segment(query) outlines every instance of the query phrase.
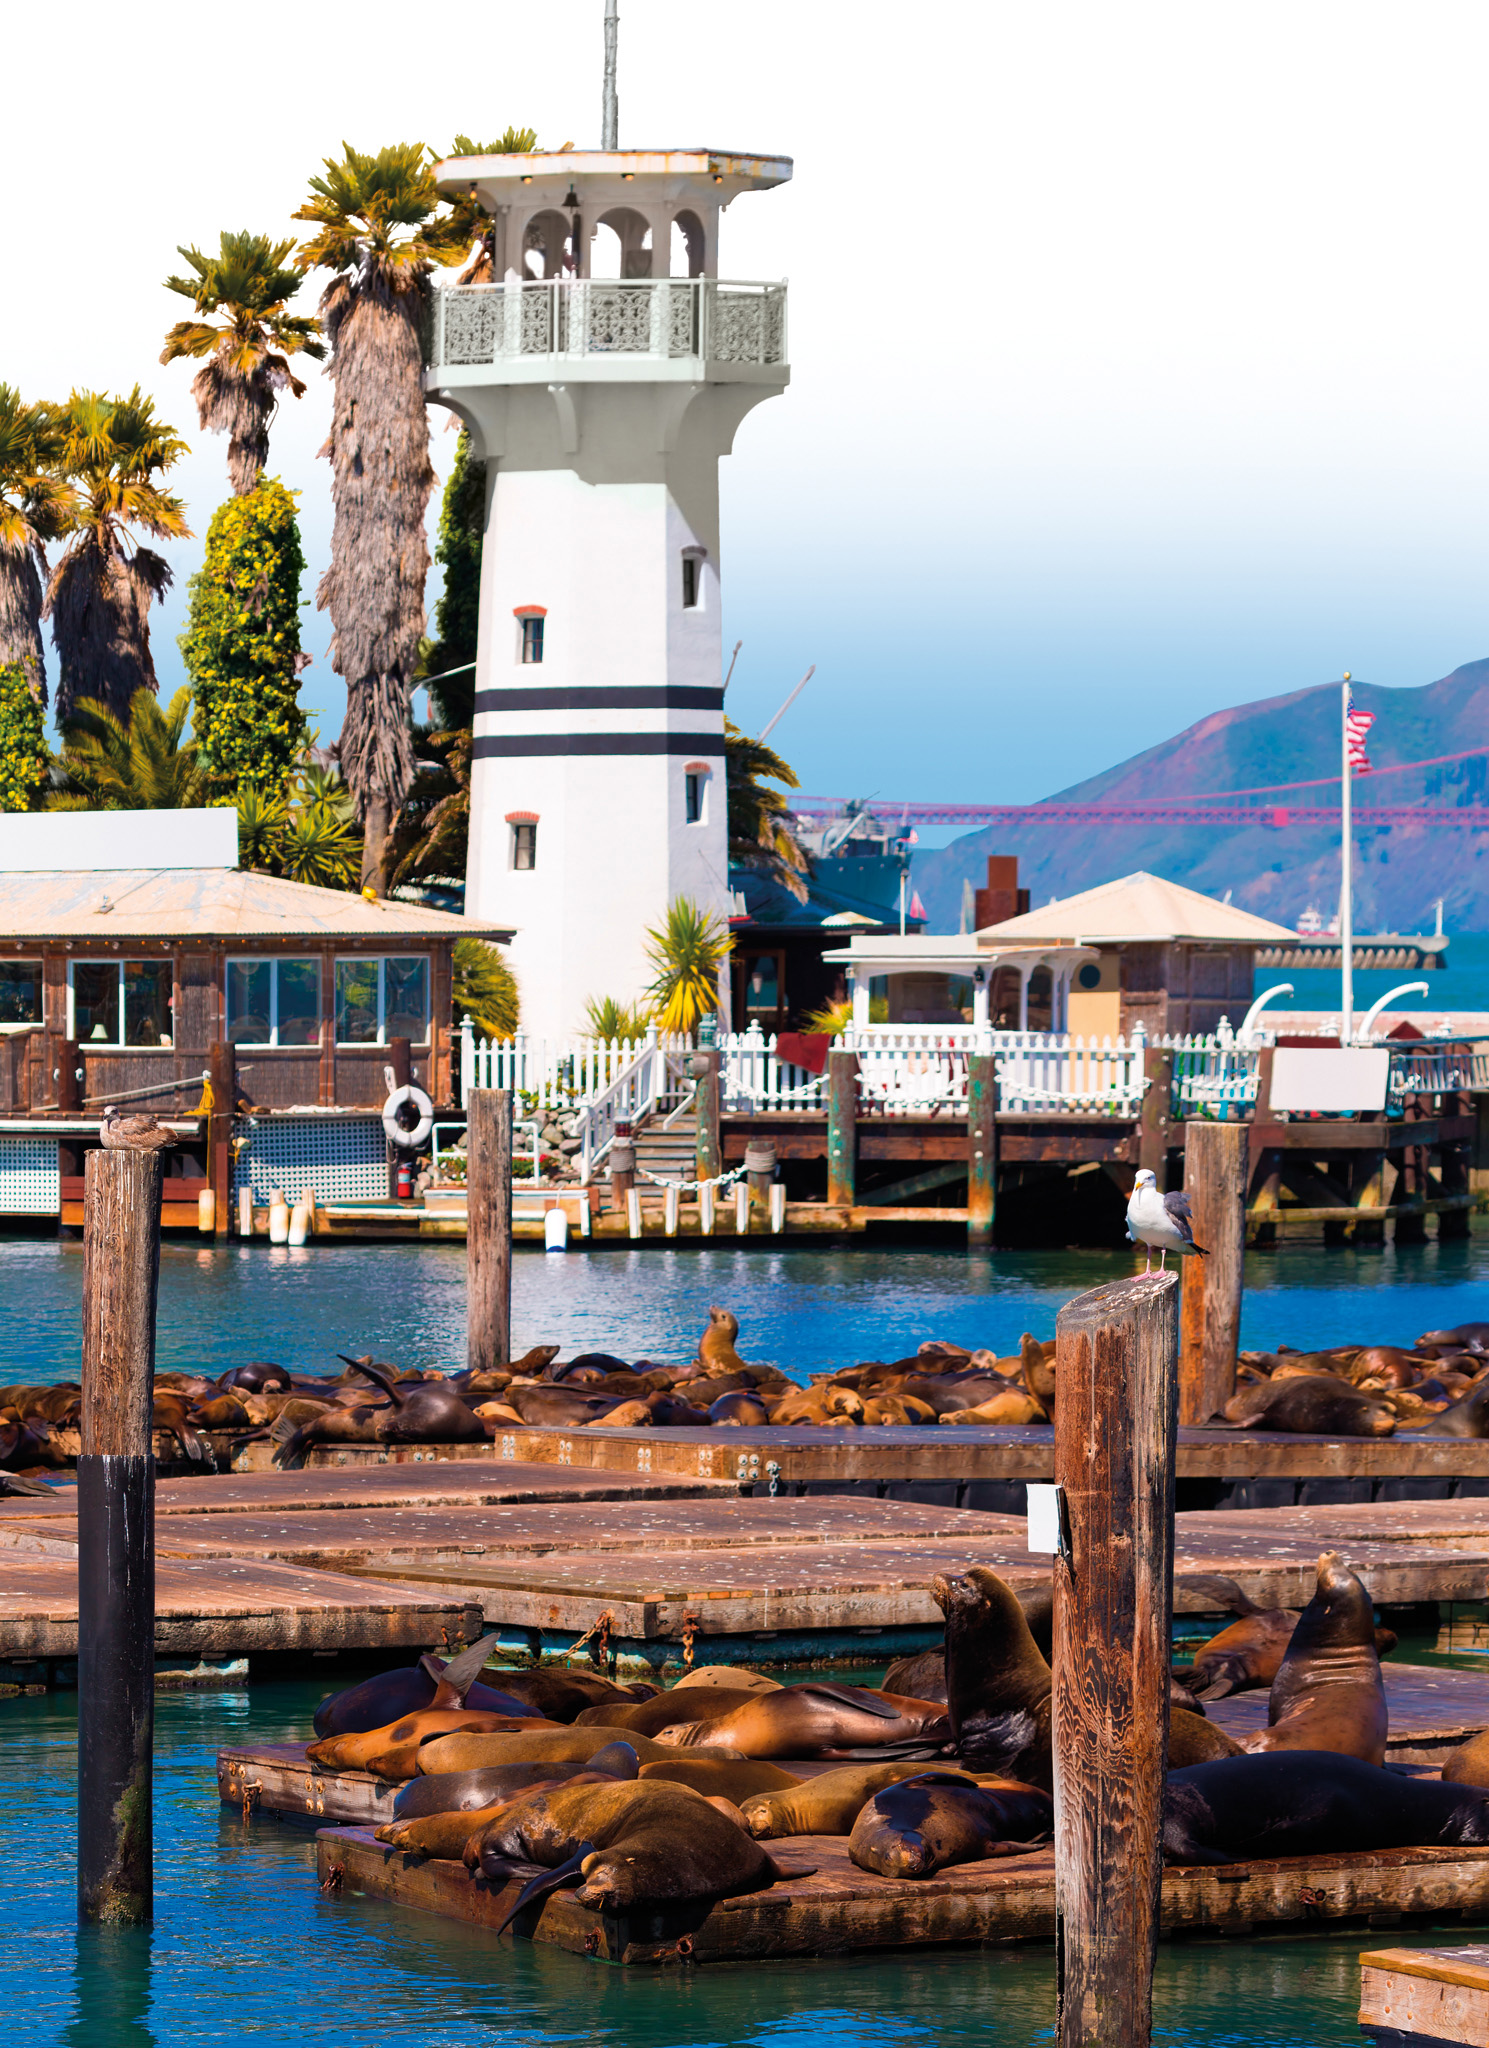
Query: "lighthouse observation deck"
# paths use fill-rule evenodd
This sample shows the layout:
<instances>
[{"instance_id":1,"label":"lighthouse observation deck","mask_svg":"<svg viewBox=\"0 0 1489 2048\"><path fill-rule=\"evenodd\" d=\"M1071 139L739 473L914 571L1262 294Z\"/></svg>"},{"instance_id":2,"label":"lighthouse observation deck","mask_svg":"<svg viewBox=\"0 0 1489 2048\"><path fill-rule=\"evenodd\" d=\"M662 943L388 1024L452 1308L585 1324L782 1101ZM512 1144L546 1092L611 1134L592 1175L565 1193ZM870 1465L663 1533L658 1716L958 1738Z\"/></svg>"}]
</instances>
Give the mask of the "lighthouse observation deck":
<instances>
[{"instance_id":1,"label":"lighthouse observation deck","mask_svg":"<svg viewBox=\"0 0 1489 2048\"><path fill-rule=\"evenodd\" d=\"M710 381L777 381L787 362L785 283L666 278L638 280L558 279L448 286L434 291L427 366L441 384L546 381L556 375L645 380L704 377Z\"/></svg>"}]
</instances>

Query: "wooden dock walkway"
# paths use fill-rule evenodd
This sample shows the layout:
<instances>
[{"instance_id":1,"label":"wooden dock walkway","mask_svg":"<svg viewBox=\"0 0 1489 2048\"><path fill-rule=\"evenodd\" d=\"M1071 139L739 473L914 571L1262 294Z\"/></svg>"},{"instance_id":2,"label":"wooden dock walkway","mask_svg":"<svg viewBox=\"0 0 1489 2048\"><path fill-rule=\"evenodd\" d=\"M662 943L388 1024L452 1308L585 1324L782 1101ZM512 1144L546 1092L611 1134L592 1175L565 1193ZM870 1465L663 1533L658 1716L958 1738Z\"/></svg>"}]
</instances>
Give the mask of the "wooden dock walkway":
<instances>
[{"instance_id":1,"label":"wooden dock walkway","mask_svg":"<svg viewBox=\"0 0 1489 2048\"><path fill-rule=\"evenodd\" d=\"M565 1891L555 1894L513 1923L516 1935L605 1961L658 1966L951 1944L1006 1944L1054 1939L1054 1850L957 1866L922 1880L891 1880L853 1866L843 1837L800 1837L779 1845L815 1873L777 1884L766 1891L705 1906L657 1908L633 1919L590 1912ZM1257 1861L1221 1867L1170 1867L1162 1874L1161 1934L1251 1934L1257 1926L1454 1918L1481 1920L1489 1913L1489 1850L1456 1847ZM323 1828L316 1834L320 1887L328 1896L354 1894L461 1920L470 1927L492 1926L517 1894L516 1881L495 1889L454 1861L422 1860L379 1843L366 1828Z\"/></svg>"},{"instance_id":2,"label":"wooden dock walkway","mask_svg":"<svg viewBox=\"0 0 1489 2048\"><path fill-rule=\"evenodd\" d=\"M1363 2032L1383 2048L1476 2048L1489 2038L1489 1946L1475 1945L1414 1950L1394 1948L1362 1953L1359 2024Z\"/></svg>"}]
</instances>

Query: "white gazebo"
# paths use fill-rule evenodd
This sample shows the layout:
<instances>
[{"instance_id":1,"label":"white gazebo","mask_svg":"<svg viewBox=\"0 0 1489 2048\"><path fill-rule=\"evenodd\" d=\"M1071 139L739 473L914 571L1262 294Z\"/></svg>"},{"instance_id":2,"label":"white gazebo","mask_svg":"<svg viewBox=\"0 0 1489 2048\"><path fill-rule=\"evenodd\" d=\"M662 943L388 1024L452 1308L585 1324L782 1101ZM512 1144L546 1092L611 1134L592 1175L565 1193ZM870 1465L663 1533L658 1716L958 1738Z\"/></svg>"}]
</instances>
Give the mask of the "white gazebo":
<instances>
[{"instance_id":1,"label":"white gazebo","mask_svg":"<svg viewBox=\"0 0 1489 2048\"><path fill-rule=\"evenodd\" d=\"M889 985L890 1029L906 1024L959 1024L983 1031L1000 1026L1024 1032L1030 1030L1030 986L1040 977L1039 997L1047 991L1048 1019L1033 1027L1058 1033L1069 1030L1069 1000L1073 977L1099 957L1093 947L1076 943L1028 944L988 944L975 934L882 936L855 936L847 947L824 954L824 961L844 967L852 998L855 1035L869 1030L872 983L883 978ZM971 984L970 1015L951 1001L956 982ZM940 1005L925 1001L939 985Z\"/></svg>"}]
</instances>

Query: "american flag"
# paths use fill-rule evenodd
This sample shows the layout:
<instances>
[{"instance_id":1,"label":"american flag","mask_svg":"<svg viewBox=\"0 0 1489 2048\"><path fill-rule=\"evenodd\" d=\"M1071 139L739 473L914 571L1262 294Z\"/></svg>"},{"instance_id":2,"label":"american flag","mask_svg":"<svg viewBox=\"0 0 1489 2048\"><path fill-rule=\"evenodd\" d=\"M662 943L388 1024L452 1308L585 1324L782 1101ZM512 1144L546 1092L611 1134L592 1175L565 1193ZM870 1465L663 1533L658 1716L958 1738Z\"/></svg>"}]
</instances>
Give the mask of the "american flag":
<instances>
[{"instance_id":1,"label":"american flag","mask_svg":"<svg viewBox=\"0 0 1489 2048\"><path fill-rule=\"evenodd\" d=\"M1374 715L1355 709L1352 693L1349 698L1345 722L1346 726L1348 766L1352 772L1369 773L1371 766L1366 753L1366 735L1375 721Z\"/></svg>"}]
</instances>

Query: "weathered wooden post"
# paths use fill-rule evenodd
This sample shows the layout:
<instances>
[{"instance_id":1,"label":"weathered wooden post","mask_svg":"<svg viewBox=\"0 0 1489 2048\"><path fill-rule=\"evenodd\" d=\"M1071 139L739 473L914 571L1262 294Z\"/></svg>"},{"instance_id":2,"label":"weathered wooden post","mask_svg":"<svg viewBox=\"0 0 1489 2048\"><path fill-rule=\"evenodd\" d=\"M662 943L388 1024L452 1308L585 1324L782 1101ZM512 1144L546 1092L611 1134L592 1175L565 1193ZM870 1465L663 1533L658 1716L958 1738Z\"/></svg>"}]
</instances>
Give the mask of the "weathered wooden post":
<instances>
[{"instance_id":1,"label":"weathered wooden post","mask_svg":"<svg viewBox=\"0 0 1489 2048\"><path fill-rule=\"evenodd\" d=\"M1161 1189L1165 1185L1174 1062L1172 1049L1149 1043L1144 1050L1144 1075L1146 1083L1140 1117L1138 1136L1139 1153L1138 1166L1154 1171Z\"/></svg>"},{"instance_id":2,"label":"weathered wooden post","mask_svg":"<svg viewBox=\"0 0 1489 2048\"><path fill-rule=\"evenodd\" d=\"M236 1086L234 1045L221 1040L209 1048L208 1074L212 1105L209 1113L207 1134L208 1176L213 1195L213 1229L215 1237L225 1235L229 1226L232 1168L232 1133Z\"/></svg>"},{"instance_id":3,"label":"weathered wooden post","mask_svg":"<svg viewBox=\"0 0 1489 2048\"><path fill-rule=\"evenodd\" d=\"M701 1044L690 1056L692 1073L696 1083L695 1106L696 1123L695 1150L695 1179L701 1183L716 1179L722 1170L721 1137L721 1099L720 1076L721 1054L715 1046Z\"/></svg>"},{"instance_id":4,"label":"weathered wooden post","mask_svg":"<svg viewBox=\"0 0 1489 2048\"><path fill-rule=\"evenodd\" d=\"M856 1173L857 1055L835 1047L829 1051L827 1073L827 1204L834 1206L852 1207L854 1203Z\"/></svg>"},{"instance_id":5,"label":"weathered wooden post","mask_svg":"<svg viewBox=\"0 0 1489 2048\"><path fill-rule=\"evenodd\" d=\"M56 1106L60 1112L75 1114L82 1108L84 1064L77 1040L64 1039L58 1042L52 1069L52 1080L56 1095Z\"/></svg>"},{"instance_id":6,"label":"weathered wooden post","mask_svg":"<svg viewBox=\"0 0 1489 2048\"><path fill-rule=\"evenodd\" d=\"M159 1152L91 1150L85 1163L81 1450L78 1462L78 1912L81 1921L141 1924L153 1918L154 1488L152 1421L162 1166Z\"/></svg>"},{"instance_id":7,"label":"weathered wooden post","mask_svg":"<svg viewBox=\"0 0 1489 2048\"><path fill-rule=\"evenodd\" d=\"M512 1134L512 1091L473 1089L467 1100L467 1243L468 1365L475 1370L505 1364L510 1361L512 1224L511 1184Z\"/></svg>"},{"instance_id":8,"label":"weathered wooden post","mask_svg":"<svg viewBox=\"0 0 1489 2048\"><path fill-rule=\"evenodd\" d=\"M614 1206L628 1206L631 1194L635 1191L636 1158L632 1123L617 1119L609 1151L609 1183Z\"/></svg>"},{"instance_id":9,"label":"weathered wooden post","mask_svg":"<svg viewBox=\"0 0 1489 2048\"><path fill-rule=\"evenodd\" d=\"M968 1195L967 1228L969 1245L988 1246L994 1242L996 1211L997 1147L996 1113L997 1099L996 1063L993 1054L971 1054L968 1059Z\"/></svg>"},{"instance_id":10,"label":"weathered wooden post","mask_svg":"<svg viewBox=\"0 0 1489 2048\"><path fill-rule=\"evenodd\" d=\"M1235 1391L1243 1285L1249 1132L1243 1123L1192 1119L1185 1123L1185 1192L1190 1200L1194 1240L1205 1249L1206 1257L1190 1256L1183 1261L1179 1382L1179 1419L1182 1424L1201 1425L1218 1415Z\"/></svg>"},{"instance_id":11,"label":"weathered wooden post","mask_svg":"<svg viewBox=\"0 0 1489 2048\"><path fill-rule=\"evenodd\" d=\"M1069 1547L1055 1563L1053 1670L1057 1976L1056 2048L1148 2048L1162 1858L1161 1821L1168 1732L1178 1334L1178 1274L1156 1271L1087 1292L1067 1304L1057 1317L1055 1471L1068 1511Z\"/></svg>"}]
</instances>

